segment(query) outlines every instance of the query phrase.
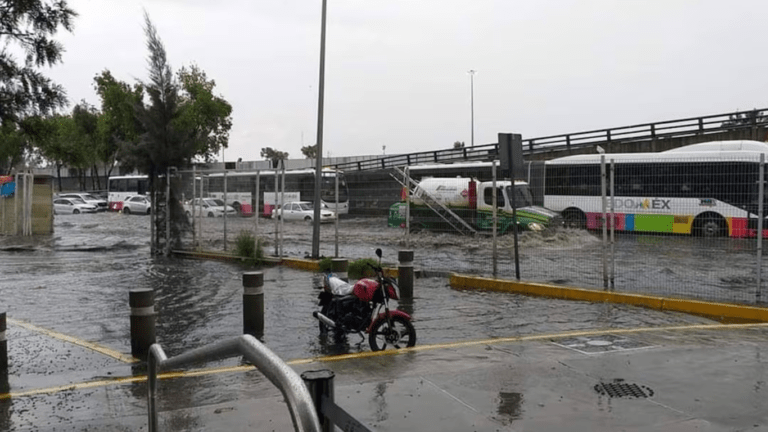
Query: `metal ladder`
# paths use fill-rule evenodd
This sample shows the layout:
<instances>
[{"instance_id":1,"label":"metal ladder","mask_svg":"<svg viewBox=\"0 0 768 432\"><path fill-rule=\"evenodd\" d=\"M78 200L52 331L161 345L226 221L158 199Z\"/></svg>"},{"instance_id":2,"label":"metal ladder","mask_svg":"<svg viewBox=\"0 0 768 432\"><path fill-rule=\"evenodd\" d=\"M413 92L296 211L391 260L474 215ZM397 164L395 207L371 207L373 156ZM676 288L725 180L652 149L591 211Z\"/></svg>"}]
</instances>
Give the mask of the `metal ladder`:
<instances>
[{"instance_id":1,"label":"metal ladder","mask_svg":"<svg viewBox=\"0 0 768 432\"><path fill-rule=\"evenodd\" d=\"M439 216L456 231L463 235L474 235L478 232L459 216L434 198L431 194L420 188L419 196L431 210ZM418 183L406 175L405 172L398 167L393 167L395 171L402 175L404 180L402 181L393 174L389 174L392 178L404 187L410 187L412 191L418 187ZM407 198L410 200L410 196Z\"/></svg>"}]
</instances>

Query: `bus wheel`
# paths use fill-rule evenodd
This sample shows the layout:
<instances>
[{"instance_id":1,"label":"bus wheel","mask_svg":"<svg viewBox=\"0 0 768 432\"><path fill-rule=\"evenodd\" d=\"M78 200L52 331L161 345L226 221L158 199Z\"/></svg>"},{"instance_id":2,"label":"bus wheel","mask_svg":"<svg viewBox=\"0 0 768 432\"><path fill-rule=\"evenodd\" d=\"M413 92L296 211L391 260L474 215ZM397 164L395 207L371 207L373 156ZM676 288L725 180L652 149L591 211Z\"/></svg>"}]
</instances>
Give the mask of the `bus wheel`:
<instances>
[{"instance_id":1,"label":"bus wheel","mask_svg":"<svg viewBox=\"0 0 768 432\"><path fill-rule=\"evenodd\" d=\"M237 214L241 214L241 207L240 203L236 202L232 205Z\"/></svg>"},{"instance_id":2,"label":"bus wheel","mask_svg":"<svg viewBox=\"0 0 768 432\"><path fill-rule=\"evenodd\" d=\"M724 235L726 231L726 222L720 215L712 213L706 213L696 218L693 227L693 232L696 236L712 238L716 237L720 237Z\"/></svg>"},{"instance_id":3,"label":"bus wheel","mask_svg":"<svg viewBox=\"0 0 768 432\"><path fill-rule=\"evenodd\" d=\"M586 218L583 212L575 209L566 210L563 214L564 222L565 227L575 229L582 229L586 228Z\"/></svg>"}]
</instances>

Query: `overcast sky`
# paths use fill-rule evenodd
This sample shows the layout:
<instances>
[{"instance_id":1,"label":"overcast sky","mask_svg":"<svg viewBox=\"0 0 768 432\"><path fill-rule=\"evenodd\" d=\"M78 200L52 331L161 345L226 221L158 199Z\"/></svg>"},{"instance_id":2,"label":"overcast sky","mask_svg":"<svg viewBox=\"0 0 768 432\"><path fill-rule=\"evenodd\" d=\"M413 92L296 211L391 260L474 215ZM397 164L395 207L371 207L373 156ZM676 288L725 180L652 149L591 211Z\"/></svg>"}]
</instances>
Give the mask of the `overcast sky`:
<instances>
[{"instance_id":1,"label":"overcast sky","mask_svg":"<svg viewBox=\"0 0 768 432\"><path fill-rule=\"evenodd\" d=\"M326 54L324 156L381 155L450 148L456 140L471 144L470 68L477 71L474 77L474 125L476 145L496 142L498 132L520 133L526 138L725 112L768 107L768 1L677 0L607 1L421 0L328 0ZM258 160L263 146L289 152L291 158L301 158L301 147L316 142L321 0L67 0L78 13L73 34L60 33L58 38L66 48L62 63L48 74L66 88L72 105L83 99L99 107L92 78L107 68L119 79L131 83L147 77L147 53L142 12L146 9L159 32L173 70L195 63L217 82L215 91L233 105L233 123L225 160Z\"/></svg>"}]
</instances>

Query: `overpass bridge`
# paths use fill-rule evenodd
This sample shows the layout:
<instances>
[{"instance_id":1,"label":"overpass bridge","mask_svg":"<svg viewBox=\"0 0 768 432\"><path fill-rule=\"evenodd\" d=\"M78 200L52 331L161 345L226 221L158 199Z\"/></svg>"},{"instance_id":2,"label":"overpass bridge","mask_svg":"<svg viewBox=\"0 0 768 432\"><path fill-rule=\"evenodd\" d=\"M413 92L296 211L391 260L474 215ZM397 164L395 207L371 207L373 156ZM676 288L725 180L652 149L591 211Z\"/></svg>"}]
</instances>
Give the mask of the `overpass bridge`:
<instances>
[{"instance_id":1,"label":"overpass bridge","mask_svg":"<svg viewBox=\"0 0 768 432\"><path fill-rule=\"evenodd\" d=\"M596 146L601 146L608 153L658 152L701 142L723 140L751 140L768 141L768 108L764 108L634 125L534 138L523 139L523 155L527 161L542 161L569 155L595 153ZM395 168L428 163L453 163L465 161L490 161L499 159L498 142L478 146L394 155L377 158L329 165L345 172L350 193L350 215L369 216L387 214L390 205L400 200L401 186L389 175L395 173ZM543 188L532 183L535 201L542 201Z\"/></svg>"},{"instance_id":2,"label":"overpass bridge","mask_svg":"<svg viewBox=\"0 0 768 432\"><path fill-rule=\"evenodd\" d=\"M598 144L608 153L657 152L700 142L722 140L750 140L765 141L768 137L768 108L765 108L650 123L533 138L523 139L523 153L527 160L546 160L576 154L594 153ZM328 165L346 172L378 170L424 163L447 163L461 161L498 160L498 143L493 143L471 147L457 148L387 156L379 158Z\"/></svg>"}]
</instances>

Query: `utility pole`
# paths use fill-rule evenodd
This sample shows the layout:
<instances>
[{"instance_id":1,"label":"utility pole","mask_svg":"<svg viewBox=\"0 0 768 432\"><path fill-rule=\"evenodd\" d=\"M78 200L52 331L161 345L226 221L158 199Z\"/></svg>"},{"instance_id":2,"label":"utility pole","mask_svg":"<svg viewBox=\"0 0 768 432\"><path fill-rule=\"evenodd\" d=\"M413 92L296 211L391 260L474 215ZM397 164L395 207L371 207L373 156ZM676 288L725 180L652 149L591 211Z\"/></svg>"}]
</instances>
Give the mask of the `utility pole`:
<instances>
[{"instance_id":1,"label":"utility pole","mask_svg":"<svg viewBox=\"0 0 768 432\"><path fill-rule=\"evenodd\" d=\"M473 81L474 83L474 76L477 70L469 70L468 73L470 74L471 84L471 147L474 147L474 86Z\"/></svg>"}]
</instances>

